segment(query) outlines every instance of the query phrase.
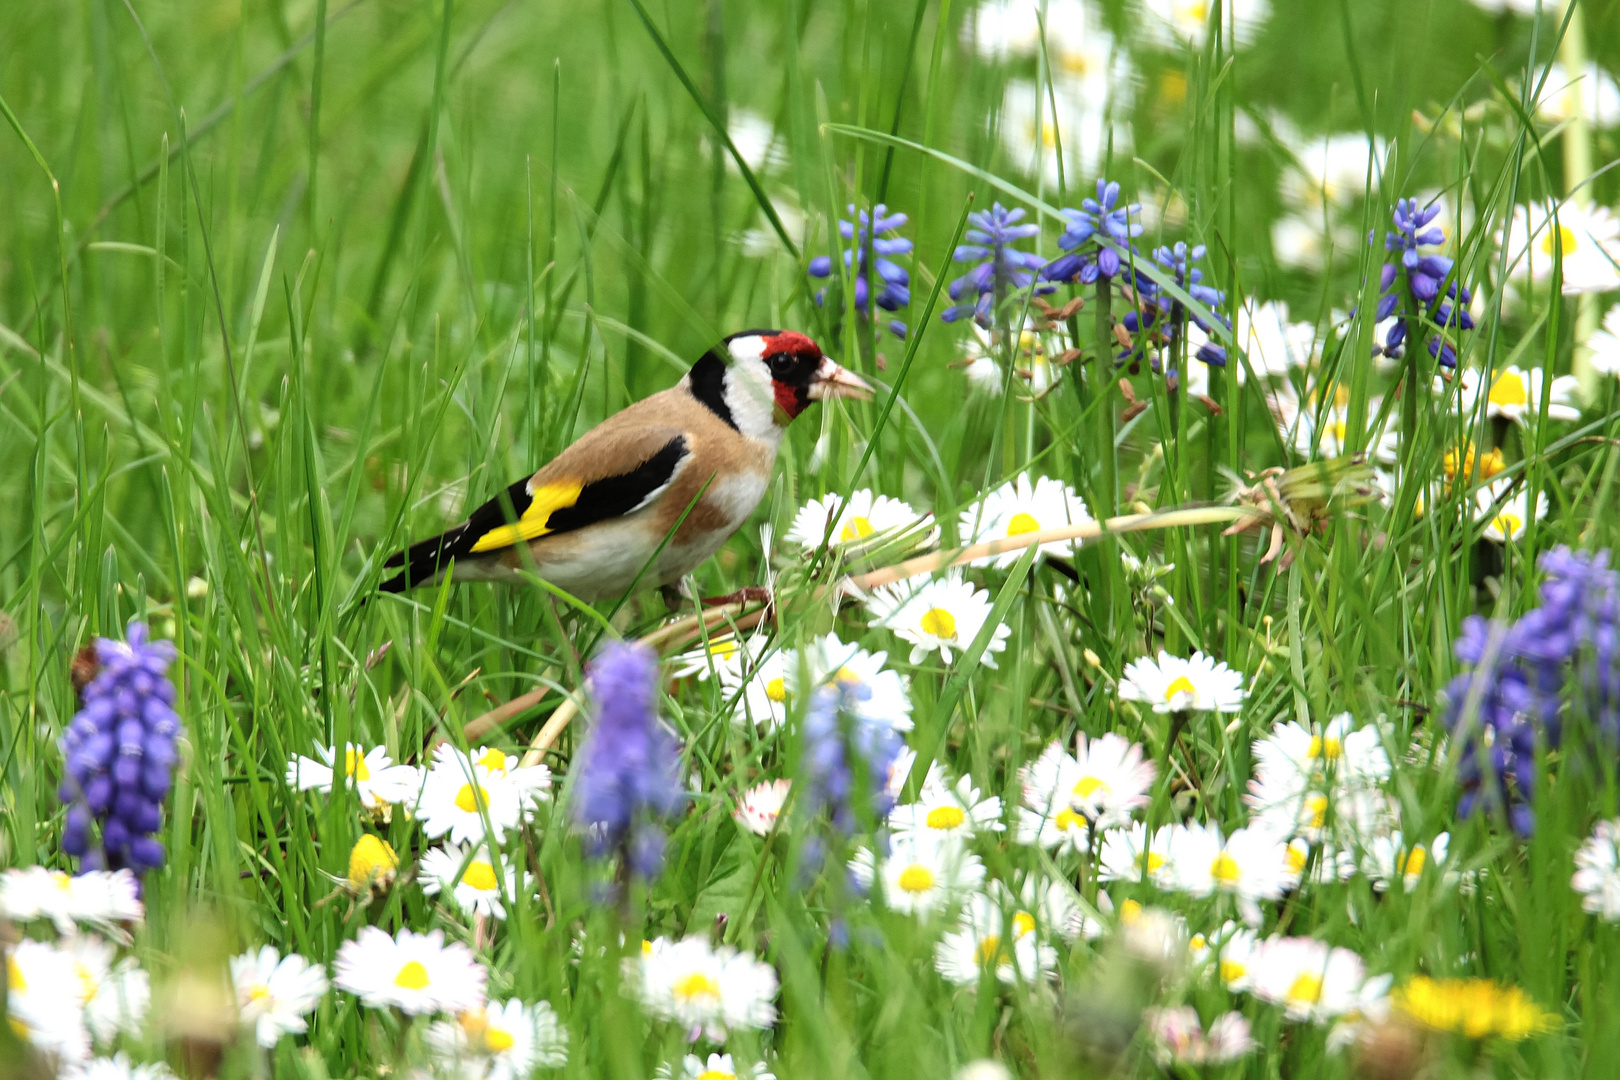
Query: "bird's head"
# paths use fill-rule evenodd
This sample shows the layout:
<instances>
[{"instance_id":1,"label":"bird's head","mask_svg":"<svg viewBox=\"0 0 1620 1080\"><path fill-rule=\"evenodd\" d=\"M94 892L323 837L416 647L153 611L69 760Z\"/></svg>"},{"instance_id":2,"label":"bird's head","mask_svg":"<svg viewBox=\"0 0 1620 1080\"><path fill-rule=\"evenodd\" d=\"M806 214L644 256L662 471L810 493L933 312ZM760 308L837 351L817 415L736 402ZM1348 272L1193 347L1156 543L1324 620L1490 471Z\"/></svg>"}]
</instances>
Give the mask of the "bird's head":
<instances>
[{"instance_id":1,"label":"bird's head","mask_svg":"<svg viewBox=\"0 0 1620 1080\"><path fill-rule=\"evenodd\" d=\"M779 438L779 430L816 401L838 397L871 398L872 388L863 380L825 356L813 339L794 331L750 330L728 336L724 341L725 357L713 349L693 368L690 377L693 392L739 431L754 438Z\"/></svg>"}]
</instances>

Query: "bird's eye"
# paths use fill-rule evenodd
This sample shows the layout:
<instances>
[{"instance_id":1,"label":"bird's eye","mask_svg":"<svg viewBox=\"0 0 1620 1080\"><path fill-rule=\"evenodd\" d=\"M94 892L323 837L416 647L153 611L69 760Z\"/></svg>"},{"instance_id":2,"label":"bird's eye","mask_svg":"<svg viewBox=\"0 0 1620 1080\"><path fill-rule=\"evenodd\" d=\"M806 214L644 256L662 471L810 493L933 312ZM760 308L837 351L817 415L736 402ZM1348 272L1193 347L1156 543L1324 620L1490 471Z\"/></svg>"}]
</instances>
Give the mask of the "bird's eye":
<instances>
[{"instance_id":1,"label":"bird's eye","mask_svg":"<svg viewBox=\"0 0 1620 1080\"><path fill-rule=\"evenodd\" d=\"M773 378L784 379L792 374L798 362L798 358L789 353L782 352L773 354L767 359Z\"/></svg>"}]
</instances>

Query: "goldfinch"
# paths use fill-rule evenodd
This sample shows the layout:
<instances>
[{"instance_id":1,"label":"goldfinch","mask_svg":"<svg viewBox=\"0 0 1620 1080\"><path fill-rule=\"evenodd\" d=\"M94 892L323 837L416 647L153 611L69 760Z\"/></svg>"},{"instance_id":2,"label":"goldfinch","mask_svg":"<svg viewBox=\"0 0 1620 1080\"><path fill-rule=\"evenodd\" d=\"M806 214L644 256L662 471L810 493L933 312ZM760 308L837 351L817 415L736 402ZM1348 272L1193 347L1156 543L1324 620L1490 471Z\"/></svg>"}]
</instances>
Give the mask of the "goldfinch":
<instances>
[{"instance_id":1,"label":"goldfinch","mask_svg":"<svg viewBox=\"0 0 1620 1080\"><path fill-rule=\"evenodd\" d=\"M869 384L826 357L812 339L794 331L750 330L727 336L722 345L708 351L675 386L630 406L600 423L532 476L519 481L472 513L466 522L391 556L384 565L401 569L379 587L388 593L439 582L447 572L453 581L517 581L528 570L584 601L617 597L632 589L670 586L714 554L750 516L767 489L784 428L815 401L837 397L871 397Z\"/></svg>"}]
</instances>

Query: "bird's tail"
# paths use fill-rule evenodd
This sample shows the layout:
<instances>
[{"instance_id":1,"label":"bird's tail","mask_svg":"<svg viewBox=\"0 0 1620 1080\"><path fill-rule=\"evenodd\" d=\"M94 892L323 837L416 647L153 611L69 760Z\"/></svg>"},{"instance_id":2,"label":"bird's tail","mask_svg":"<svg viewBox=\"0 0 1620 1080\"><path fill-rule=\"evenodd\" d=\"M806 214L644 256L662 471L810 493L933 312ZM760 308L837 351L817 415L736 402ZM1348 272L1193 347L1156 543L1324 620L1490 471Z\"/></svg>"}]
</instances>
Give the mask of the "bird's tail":
<instances>
[{"instance_id":1,"label":"bird's tail","mask_svg":"<svg viewBox=\"0 0 1620 1080\"><path fill-rule=\"evenodd\" d=\"M378 588L383 592L398 593L437 580L441 571L447 571L455 558L466 554L464 540L470 525L463 523L439 535L416 543L404 550L393 554L384 563L385 568L401 568L399 573L381 583Z\"/></svg>"}]
</instances>

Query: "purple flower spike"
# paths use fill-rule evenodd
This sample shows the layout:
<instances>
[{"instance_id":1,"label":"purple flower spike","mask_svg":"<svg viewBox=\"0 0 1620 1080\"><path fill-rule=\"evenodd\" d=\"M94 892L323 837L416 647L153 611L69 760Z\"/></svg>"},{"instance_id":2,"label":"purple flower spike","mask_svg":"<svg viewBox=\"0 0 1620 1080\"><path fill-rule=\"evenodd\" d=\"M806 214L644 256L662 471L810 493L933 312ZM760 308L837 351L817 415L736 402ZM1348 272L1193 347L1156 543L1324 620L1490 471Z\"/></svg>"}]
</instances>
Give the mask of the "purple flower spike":
<instances>
[{"instance_id":1,"label":"purple flower spike","mask_svg":"<svg viewBox=\"0 0 1620 1080\"><path fill-rule=\"evenodd\" d=\"M1036 281L1036 273L1046 265L1039 255L1014 248L1014 244L1038 235L1040 230L1036 224L1020 224L1026 213L1021 209L1007 210L997 201L990 210L970 213L966 239L970 242L957 246L953 258L960 262L979 262L978 266L949 285L949 294L955 303L941 315L946 323L970 316L983 327L990 329L997 295L1030 287ZM1054 286L1035 286L1037 294L1054 291Z\"/></svg>"},{"instance_id":2,"label":"purple flower spike","mask_svg":"<svg viewBox=\"0 0 1620 1080\"><path fill-rule=\"evenodd\" d=\"M1142 234L1144 228L1139 222L1142 207L1135 203L1119 206L1120 186L1099 177L1096 184L1097 198L1083 198L1081 210L1065 209L1060 212L1069 226L1058 240L1058 247L1069 254L1059 257L1042 268L1040 276L1046 280L1094 284L1099 277L1111 278L1119 274L1122 263L1118 248L1134 251L1132 240Z\"/></svg>"},{"instance_id":3,"label":"purple flower spike","mask_svg":"<svg viewBox=\"0 0 1620 1080\"><path fill-rule=\"evenodd\" d=\"M913 249L913 241L892 234L909 222L905 213L890 214L885 204L878 204L871 214L850 204L847 209L854 221L839 219L840 235L853 244L842 252L844 267L855 269L855 309L862 318L872 318L871 305L892 313L910 304L909 273L891 257L909 254ZM826 255L810 259L807 270L811 277L830 278L833 272L832 259ZM894 319L885 324L896 337L904 339L907 328L902 320ZM870 271L875 271L880 284L874 302ZM817 305L825 303L826 290L822 289L814 295ZM867 265L869 248L871 253L871 268Z\"/></svg>"},{"instance_id":4,"label":"purple flower spike","mask_svg":"<svg viewBox=\"0 0 1620 1080\"><path fill-rule=\"evenodd\" d=\"M592 855L616 851L624 855L631 870L643 878L654 878L661 868L664 839L660 820L677 812L685 800L679 777L679 749L674 738L656 717L657 658L647 647L635 644L611 643L602 650L590 669L590 689L596 705L594 724L580 752L574 806L576 821L587 830Z\"/></svg>"},{"instance_id":5,"label":"purple flower spike","mask_svg":"<svg viewBox=\"0 0 1620 1080\"><path fill-rule=\"evenodd\" d=\"M149 642L149 630L143 623L131 623L124 643L99 637L94 643L99 669L81 693L82 706L60 741L67 769L58 794L69 807L62 842L65 852L81 858L86 869L132 869L138 874L165 864L164 846L154 838L162 824L161 805L171 787L180 724L173 707L174 688L166 673L177 652L170 641ZM91 826L99 830L100 843L97 847Z\"/></svg>"},{"instance_id":6,"label":"purple flower spike","mask_svg":"<svg viewBox=\"0 0 1620 1080\"><path fill-rule=\"evenodd\" d=\"M1406 292L1426 310L1431 320L1443 330L1455 331L1473 329L1473 322L1464 309L1471 299L1470 291L1453 280L1441 291L1456 267L1452 259L1419 250L1444 244L1446 234L1432 223L1440 213L1440 206L1420 207L1415 199L1399 199L1392 215L1394 230L1385 235L1386 250L1399 256L1382 267L1377 318L1380 323L1399 312L1403 296L1398 280L1403 273L1406 279ZM1452 367L1456 365L1455 333L1449 341L1444 333L1427 337L1426 348L1441 366ZM1401 357L1409 334L1406 315L1402 313L1386 335L1381 350L1390 357Z\"/></svg>"}]
</instances>

